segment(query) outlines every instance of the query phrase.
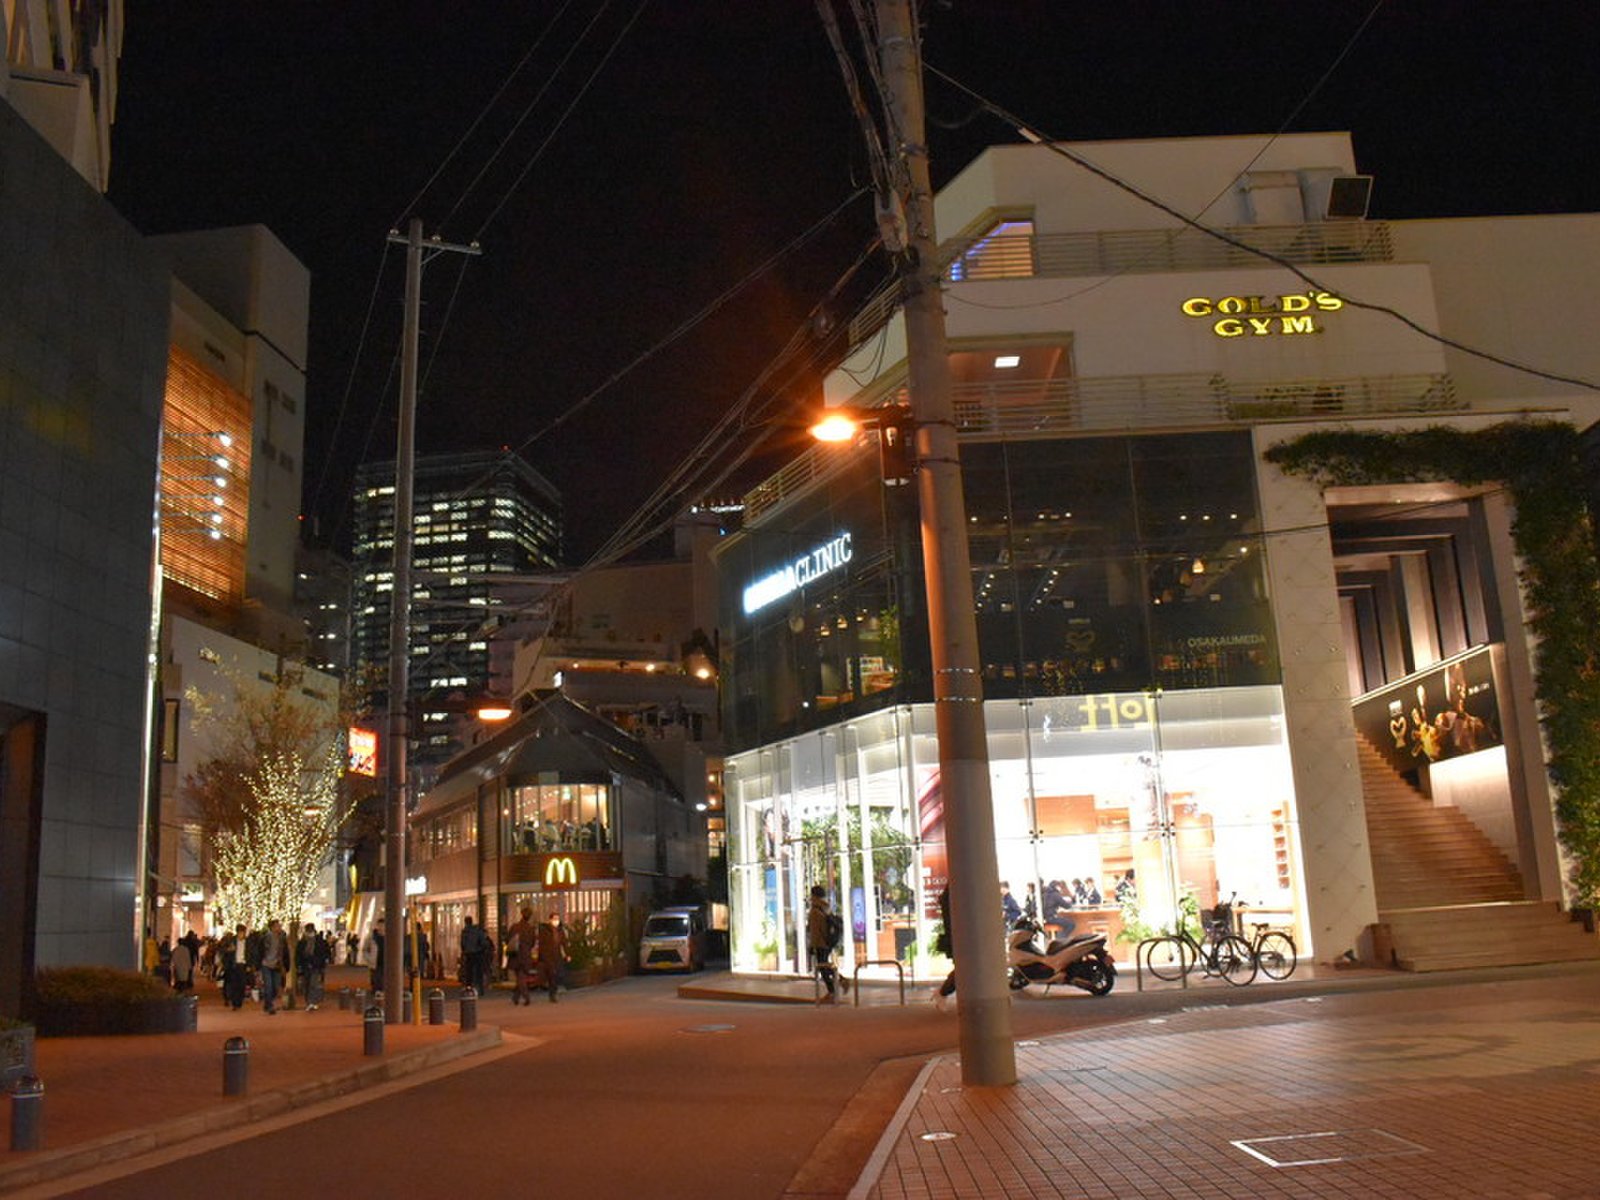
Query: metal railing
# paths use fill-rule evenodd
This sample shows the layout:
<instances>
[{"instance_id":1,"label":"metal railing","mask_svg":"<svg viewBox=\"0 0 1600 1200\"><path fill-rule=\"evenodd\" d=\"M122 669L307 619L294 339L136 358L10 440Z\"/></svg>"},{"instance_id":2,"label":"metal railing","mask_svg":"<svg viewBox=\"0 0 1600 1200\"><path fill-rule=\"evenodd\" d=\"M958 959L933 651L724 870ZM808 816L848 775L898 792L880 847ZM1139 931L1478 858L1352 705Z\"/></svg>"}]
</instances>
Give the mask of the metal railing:
<instances>
[{"instance_id":1,"label":"metal railing","mask_svg":"<svg viewBox=\"0 0 1600 1200\"><path fill-rule=\"evenodd\" d=\"M1365 376L1327 379L1240 381L1196 374L1172 374L956 384L952 392L959 436L973 440L1042 438L1139 430L1235 427L1268 422L1454 412L1468 407L1456 395L1448 374ZM833 447L812 447L745 495L745 521L749 523L844 467L853 457ZM886 402L905 402L909 396L904 384L886 395Z\"/></svg>"}]
</instances>

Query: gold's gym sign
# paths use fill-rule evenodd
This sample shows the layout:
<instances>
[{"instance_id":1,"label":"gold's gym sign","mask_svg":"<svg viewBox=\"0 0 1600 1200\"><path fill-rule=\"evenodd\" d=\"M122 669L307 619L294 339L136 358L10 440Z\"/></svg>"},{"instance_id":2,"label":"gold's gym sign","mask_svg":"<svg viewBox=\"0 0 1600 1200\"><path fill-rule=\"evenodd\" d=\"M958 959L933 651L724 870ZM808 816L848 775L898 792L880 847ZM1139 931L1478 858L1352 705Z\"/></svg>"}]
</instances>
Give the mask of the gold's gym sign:
<instances>
[{"instance_id":1,"label":"gold's gym sign","mask_svg":"<svg viewBox=\"0 0 1600 1200\"><path fill-rule=\"evenodd\" d=\"M1192 297L1182 302L1181 311L1186 317L1211 320L1213 334L1225 338L1256 336L1314 334L1322 331L1316 320L1318 315L1338 311L1344 307L1344 301L1334 294L1320 291L1281 295L1274 297L1255 295L1216 298Z\"/></svg>"}]
</instances>

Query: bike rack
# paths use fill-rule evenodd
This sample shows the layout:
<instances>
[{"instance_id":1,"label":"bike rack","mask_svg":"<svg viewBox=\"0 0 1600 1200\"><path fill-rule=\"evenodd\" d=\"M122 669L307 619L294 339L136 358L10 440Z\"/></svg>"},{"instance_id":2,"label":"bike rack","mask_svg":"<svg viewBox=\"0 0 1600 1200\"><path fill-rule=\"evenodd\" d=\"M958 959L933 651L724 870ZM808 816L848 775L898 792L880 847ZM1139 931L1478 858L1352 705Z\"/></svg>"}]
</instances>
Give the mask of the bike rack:
<instances>
[{"instance_id":1,"label":"bike rack","mask_svg":"<svg viewBox=\"0 0 1600 1200\"><path fill-rule=\"evenodd\" d=\"M1157 944L1173 940L1169 935L1163 935L1145 939L1137 944L1135 954L1136 978L1136 990L1143 992L1143 969L1150 964L1150 954ZM1189 973L1187 969L1181 969L1180 976L1182 988L1187 989L1189 985L1188 980ZM1181 966L1184 949L1180 942L1179 952Z\"/></svg>"},{"instance_id":2,"label":"bike rack","mask_svg":"<svg viewBox=\"0 0 1600 1200\"><path fill-rule=\"evenodd\" d=\"M889 960L863 960L857 962L853 971L852 986L854 1006L859 1007L860 1001L860 983L859 979L861 968L868 966L892 966L896 969L899 985L899 1001L901 1006L905 1006L905 974L903 964L897 959Z\"/></svg>"}]
</instances>

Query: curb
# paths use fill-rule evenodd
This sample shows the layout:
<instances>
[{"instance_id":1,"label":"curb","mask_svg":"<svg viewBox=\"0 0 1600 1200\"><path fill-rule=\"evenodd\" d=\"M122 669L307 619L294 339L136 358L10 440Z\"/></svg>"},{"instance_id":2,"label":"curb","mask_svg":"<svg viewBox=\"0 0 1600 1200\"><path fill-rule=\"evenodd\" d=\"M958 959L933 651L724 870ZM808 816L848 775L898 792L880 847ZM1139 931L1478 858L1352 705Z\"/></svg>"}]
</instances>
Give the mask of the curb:
<instances>
[{"instance_id":1,"label":"curb","mask_svg":"<svg viewBox=\"0 0 1600 1200\"><path fill-rule=\"evenodd\" d=\"M499 1046L503 1042L499 1027L487 1027L454 1039L396 1054L379 1061L224 1104L212 1106L156 1126L121 1132L55 1151L42 1150L22 1161L0 1168L0 1193L69 1176L107 1163L153 1152L179 1143L256 1122L391 1081Z\"/></svg>"}]
</instances>

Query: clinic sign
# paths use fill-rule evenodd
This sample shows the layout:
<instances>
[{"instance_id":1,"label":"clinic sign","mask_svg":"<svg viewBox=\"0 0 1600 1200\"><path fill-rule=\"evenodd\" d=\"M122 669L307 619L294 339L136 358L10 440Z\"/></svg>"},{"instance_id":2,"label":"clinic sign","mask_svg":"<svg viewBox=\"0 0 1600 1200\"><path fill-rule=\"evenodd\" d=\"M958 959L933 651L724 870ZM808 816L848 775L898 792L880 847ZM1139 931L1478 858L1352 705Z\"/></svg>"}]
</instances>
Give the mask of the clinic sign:
<instances>
[{"instance_id":1,"label":"clinic sign","mask_svg":"<svg viewBox=\"0 0 1600 1200\"><path fill-rule=\"evenodd\" d=\"M1187 298L1179 307L1185 317L1210 321L1213 335L1224 338L1303 335L1323 332L1318 317L1343 309L1345 303L1339 296L1323 291L1272 296L1257 295Z\"/></svg>"},{"instance_id":2,"label":"clinic sign","mask_svg":"<svg viewBox=\"0 0 1600 1200\"><path fill-rule=\"evenodd\" d=\"M852 535L846 532L820 545L745 587L743 594L743 608L746 615L753 614L790 595L811 583L844 567L853 558Z\"/></svg>"}]
</instances>

